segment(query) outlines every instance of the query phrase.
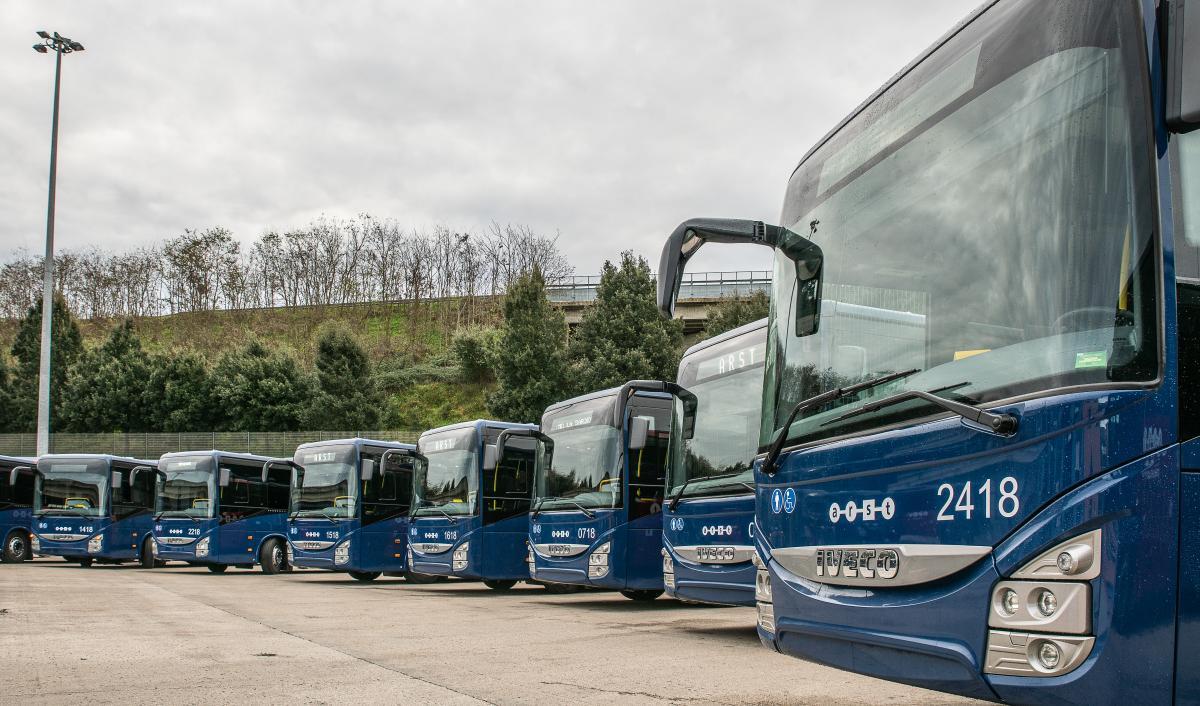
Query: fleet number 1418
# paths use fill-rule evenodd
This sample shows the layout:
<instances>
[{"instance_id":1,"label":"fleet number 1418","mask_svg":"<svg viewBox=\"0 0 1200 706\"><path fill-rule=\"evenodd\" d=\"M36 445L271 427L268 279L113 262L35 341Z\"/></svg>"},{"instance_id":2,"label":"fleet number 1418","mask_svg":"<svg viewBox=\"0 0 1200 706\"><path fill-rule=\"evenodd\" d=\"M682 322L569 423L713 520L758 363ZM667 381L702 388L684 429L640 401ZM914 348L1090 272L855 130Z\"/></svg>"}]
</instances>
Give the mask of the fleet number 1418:
<instances>
[{"instance_id":1,"label":"fleet number 1418","mask_svg":"<svg viewBox=\"0 0 1200 706\"><path fill-rule=\"evenodd\" d=\"M981 509L986 519L993 518L993 507L1003 518L1011 518L1019 512L1018 481L1010 476L1000 480L993 492L993 479L987 479L972 492L972 482L968 481L958 489L951 483L943 483L938 487L937 494L945 499L937 516L937 521L954 521L960 513L968 520L972 519L973 514L976 510L975 499L981 500Z\"/></svg>"}]
</instances>

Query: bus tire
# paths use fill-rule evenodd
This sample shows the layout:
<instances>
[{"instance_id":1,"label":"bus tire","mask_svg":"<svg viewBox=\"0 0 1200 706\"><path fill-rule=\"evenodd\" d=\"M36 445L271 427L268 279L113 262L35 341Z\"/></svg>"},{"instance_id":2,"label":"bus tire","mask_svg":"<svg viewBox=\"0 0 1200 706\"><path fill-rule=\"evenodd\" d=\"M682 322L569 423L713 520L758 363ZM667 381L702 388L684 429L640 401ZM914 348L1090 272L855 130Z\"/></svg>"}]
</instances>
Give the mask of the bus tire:
<instances>
[{"instance_id":1,"label":"bus tire","mask_svg":"<svg viewBox=\"0 0 1200 706\"><path fill-rule=\"evenodd\" d=\"M7 563L13 563L25 561L30 558L29 543L28 538L23 531L17 530L13 530L5 540L2 553L0 553L0 561Z\"/></svg>"},{"instance_id":2,"label":"bus tire","mask_svg":"<svg viewBox=\"0 0 1200 706\"><path fill-rule=\"evenodd\" d=\"M514 580L484 580L484 585L493 590L500 592L505 592L511 589L517 582Z\"/></svg>"},{"instance_id":3,"label":"bus tire","mask_svg":"<svg viewBox=\"0 0 1200 706\"><path fill-rule=\"evenodd\" d=\"M90 568L93 564L93 559L89 557L85 558L81 558L77 559L78 562L81 568Z\"/></svg>"},{"instance_id":4,"label":"bus tire","mask_svg":"<svg viewBox=\"0 0 1200 706\"><path fill-rule=\"evenodd\" d=\"M649 602L654 600L663 594L664 590L623 590L619 593L628 599L640 602Z\"/></svg>"},{"instance_id":5,"label":"bus tire","mask_svg":"<svg viewBox=\"0 0 1200 706\"><path fill-rule=\"evenodd\" d=\"M369 572L349 571L349 575L354 579L361 582L369 582L373 581L381 575L381 572Z\"/></svg>"},{"instance_id":6,"label":"bus tire","mask_svg":"<svg viewBox=\"0 0 1200 706\"><path fill-rule=\"evenodd\" d=\"M270 538L264 542L260 550L259 561L263 573L270 575L277 574L285 570L286 566L286 551L282 541L277 538Z\"/></svg>"},{"instance_id":7,"label":"bus tire","mask_svg":"<svg viewBox=\"0 0 1200 706\"><path fill-rule=\"evenodd\" d=\"M208 564L207 569L211 572L217 574L224 573L228 569L228 565L220 564Z\"/></svg>"},{"instance_id":8,"label":"bus tire","mask_svg":"<svg viewBox=\"0 0 1200 706\"><path fill-rule=\"evenodd\" d=\"M151 541L148 539L142 543L139 555L139 567L146 569L155 568L157 563L154 556L153 550L151 546Z\"/></svg>"}]
</instances>

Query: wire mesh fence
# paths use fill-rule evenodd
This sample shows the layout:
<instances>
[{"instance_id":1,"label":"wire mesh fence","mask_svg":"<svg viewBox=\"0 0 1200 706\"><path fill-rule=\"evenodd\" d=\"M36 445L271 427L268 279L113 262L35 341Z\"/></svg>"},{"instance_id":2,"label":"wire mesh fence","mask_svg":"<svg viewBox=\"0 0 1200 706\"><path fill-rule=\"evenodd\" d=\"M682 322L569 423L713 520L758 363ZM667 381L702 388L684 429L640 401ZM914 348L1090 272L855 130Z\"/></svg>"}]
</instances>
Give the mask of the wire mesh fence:
<instances>
[{"instance_id":1,"label":"wire mesh fence","mask_svg":"<svg viewBox=\"0 0 1200 706\"><path fill-rule=\"evenodd\" d=\"M359 437L379 440L415 443L421 432L412 430L393 430L389 431L314 431L292 432L199 432L177 433L56 433L50 435L50 453L104 453L146 459L155 459L167 452L214 449L272 456L291 456L298 445L315 441ZM0 455L36 456L36 434L13 434L0 434Z\"/></svg>"}]
</instances>

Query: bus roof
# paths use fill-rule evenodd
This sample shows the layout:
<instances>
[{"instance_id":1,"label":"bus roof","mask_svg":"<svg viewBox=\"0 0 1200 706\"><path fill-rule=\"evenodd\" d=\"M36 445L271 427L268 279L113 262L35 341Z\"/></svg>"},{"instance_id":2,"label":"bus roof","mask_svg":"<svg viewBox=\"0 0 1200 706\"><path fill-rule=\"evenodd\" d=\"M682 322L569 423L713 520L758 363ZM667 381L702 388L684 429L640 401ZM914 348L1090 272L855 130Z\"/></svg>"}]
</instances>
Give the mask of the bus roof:
<instances>
[{"instance_id":1,"label":"bus roof","mask_svg":"<svg viewBox=\"0 0 1200 706\"><path fill-rule=\"evenodd\" d=\"M172 458L202 455L217 456L234 460L247 461L266 462L270 457L238 452L230 452L214 449L209 450L179 451L164 454L159 458L160 462Z\"/></svg>"},{"instance_id":2,"label":"bus roof","mask_svg":"<svg viewBox=\"0 0 1200 706\"><path fill-rule=\"evenodd\" d=\"M614 396L619 393L623 386L618 386L589 393L555 403L549 406L544 410L543 415L547 414L578 403L603 398L609 396ZM669 398L671 395L665 392L654 392L639 390L634 392L634 396L640 397L663 398Z\"/></svg>"},{"instance_id":3,"label":"bus roof","mask_svg":"<svg viewBox=\"0 0 1200 706\"><path fill-rule=\"evenodd\" d=\"M25 465L34 465L37 461L37 457L26 457L14 456L0 455L0 464Z\"/></svg>"},{"instance_id":4,"label":"bus roof","mask_svg":"<svg viewBox=\"0 0 1200 706\"><path fill-rule=\"evenodd\" d=\"M94 454L78 453L76 454L49 454L38 458L38 463L57 460L84 459L98 459L113 462L130 463L134 464L151 466L157 468L158 463L158 459L141 459L130 457L126 457L109 454Z\"/></svg>"},{"instance_id":5,"label":"bus roof","mask_svg":"<svg viewBox=\"0 0 1200 706\"><path fill-rule=\"evenodd\" d=\"M768 323L768 319L764 318L759 320L733 329L699 342L688 348L683 355L684 358L712 346L738 337L743 335L752 333L766 328Z\"/></svg>"},{"instance_id":6,"label":"bus roof","mask_svg":"<svg viewBox=\"0 0 1200 706\"><path fill-rule=\"evenodd\" d=\"M538 424L506 422L494 420L476 419L442 426L424 431L420 436L423 438L428 435L452 430L468 428L477 428L483 426L489 426L504 429L538 429Z\"/></svg>"},{"instance_id":7,"label":"bus roof","mask_svg":"<svg viewBox=\"0 0 1200 706\"><path fill-rule=\"evenodd\" d=\"M358 437L354 438L323 440L301 444L296 448L308 448L320 446L339 444L339 445L350 444L357 446L365 445L378 446L386 448L396 448L412 450L416 449L415 444L403 442L377 440Z\"/></svg>"}]
</instances>

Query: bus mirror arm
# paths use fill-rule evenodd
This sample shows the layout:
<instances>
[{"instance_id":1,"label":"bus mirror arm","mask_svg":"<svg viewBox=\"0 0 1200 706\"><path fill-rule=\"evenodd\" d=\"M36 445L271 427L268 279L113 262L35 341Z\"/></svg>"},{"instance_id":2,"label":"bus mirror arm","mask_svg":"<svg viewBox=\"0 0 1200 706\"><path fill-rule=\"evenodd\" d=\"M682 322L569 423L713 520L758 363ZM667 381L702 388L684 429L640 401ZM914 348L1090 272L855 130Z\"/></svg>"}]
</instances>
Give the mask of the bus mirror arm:
<instances>
[{"instance_id":1,"label":"bus mirror arm","mask_svg":"<svg viewBox=\"0 0 1200 706\"><path fill-rule=\"evenodd\" d=\"M165 479L165 473L164 473L156 468L148 465L140 465L131 469L129 473L129 481L131 485L135 485L138 474L144 471L152 471L157 475L163 476Z\"/></svg>"},{"instance_id":2,"label":"bus mirror arm","mask_svg":"<svg viewBox=\"0 0 1200 706\"><path fill-rule=\"evenodd\" d=\"M397 448L399 449L389 449L382 454L379 465L381 469L385 468L387 463L397 458L411 458L424 464L428 465L428 458L424 455L413 449Z\"/></svg>"},{"instance_id":3,"label":"bus mirror arm","mask_svg":"<svg viewBox=\"0 0 1200 706\"><path fill-rule=\"evenodd\" d=\"M302 473L304 468L292 460L287 458L273 458L267 460L263 465L261 480L265 485L268 481L270 467L286 467Z\"/></svg>"},{"instance_id":4,"label":"bus mirror arm","mask_svg":"<svg viewBox=\"0 0 1200 706\"><path fill-rule=\"evenodd\" d=\"M683 402L684 408L683 431L684 438L691 439L694 433L696 412L698 408L698 400L696 396L684 387L672 381L644 380L633 380L626 383L618 394L618 400L622 403L617 406L615 413L614 425L619 427L622 423L623 409L629 397L638 392L663 392L676 396Z\"/></svg>"},{"instance_id":5,"label":"bus mirror arm","mask_svg":"<svg viewBox=\"0 0 1200 706\"><path fill-rule=\"evenodd\" d=\"M796 265L799 282L818 282L823 258L821 248L810 240L786 228L754 220L695 218L682 222L671 234L664 245L660 259L657 287L659 311L669 319L673 316L686 263L705 242L760 245L782 250ZM815 233L816 221L811 225ZM808 287L810 291L820 287ZM796 335L807 335L805 331Z\"/></svg>"},{"instance_id":6,"label":"bus mirror arm","mask_svg":"<svg viewBox=\"0 0 1200 706\"><path fill-rule=\"evenodd\" d=\"M535 429L505 429L499 433L495 446L496 452L496 461L497 465L503 460L506 447L509 439L515 437L523 437L536 439L546 445L548 452L552 458L554 443L553 439L539 430Z\"/></svg>"},{"instance_id":7,"label":"bus mirror arm","mask_svg":"<svg viewBox=\"0 0 1200 706\"><path fill-rule=\"evenodd\" d=\"M34 473L33 469L29 466L14 466L9 473L8 482L10 486L16 486L16 480L21 472L25 472Z\"/></svg>"}]
</instances>

